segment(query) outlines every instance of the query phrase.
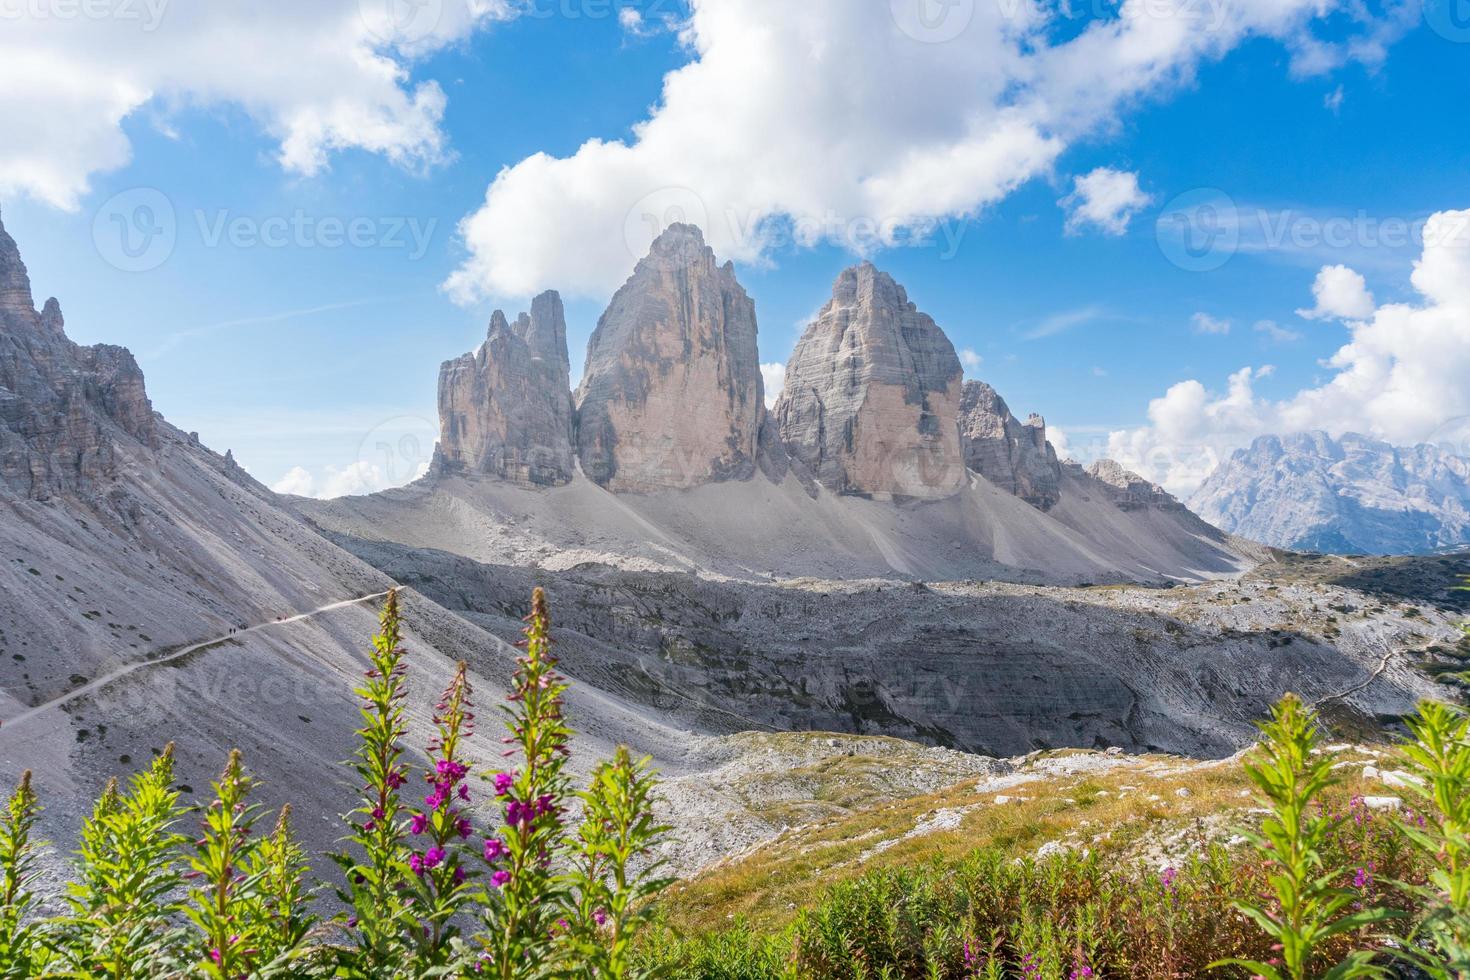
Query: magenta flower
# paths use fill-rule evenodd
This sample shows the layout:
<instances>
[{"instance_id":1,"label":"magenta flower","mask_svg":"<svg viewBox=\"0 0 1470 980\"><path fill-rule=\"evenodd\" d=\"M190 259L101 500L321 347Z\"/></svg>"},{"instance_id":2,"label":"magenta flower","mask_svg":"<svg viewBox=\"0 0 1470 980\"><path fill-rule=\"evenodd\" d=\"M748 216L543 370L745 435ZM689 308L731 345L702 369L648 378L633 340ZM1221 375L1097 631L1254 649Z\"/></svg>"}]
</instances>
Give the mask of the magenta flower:
<instances>
[{"instance_id":1,"label":"magenta flower","mask_svg":"<svg viewBox=\"0 0 1470 980\"><path fill-rule=\"evenodd\" d=\"M514 782L514 776L506 772L502 772L495 775L494 780L494 786L496 795L502 797L506 796L510 791Z\"/></svg>"},{"instance_id":2,"label":"magenta flower","mask_svg":"<svg viewBox=\"0 0 1470 980\"><path fill-rule=\"evenodd\" d=\"M429 816L421 813L416 813L411 817L410 829L412 834L417 835L423 834L427 828Z\"/></svg>"},{"instance_id":3,"label":"magenta flower","mask_svg":"<svg viewBox=\"0 0 1470 980\"><path fill-rule=\"evenodd\" d=\"M485 839L484 846L484 861L493 863L503 857L508 853L508 849L504 843L497 838Z\"/></svg>"},{"instance_id":4,"label":"magenta flower","mask_svg":"<svg viewBox=\"0 0 1470 980\"><path fill-rule=\"evenodd\" d=\"M468 838L473 833L473 827L469 819L465 818L461 818L457 821L456 828L457 832L462 839Z\"/></svg>"},{"instance_id":5,"label":"magenta flower","mask_svg":"<svg viewBox=\"0 0 1470 980\"><path fill-rule=\"evenodd\" d=\"M593 919L597 926L601 927L605 925L608 918L608 914L604 908L598 907L593 913Z\"/></svg>"},{"instance_id":6,"label":"magenta flower","mask_svg":"<svg viewBox=\"0 0 1470 980\"><path fill-rule=\"evenodd\" d=\"M411 870L417 876L423 876L424 870L423 859L417 853L410 856L408 862Z\"/></svg>"},{"instance_id":7,"label":"magenta flower","mask_svg":"<svg viewBox=\"0 0 1470 980\"><path fill-rule=\"evenodd\" d=\"M436 846L428 849L425 854L423 860L423 864L426 869L432 869L442 863L445 857L445 851L441 848Z\"/></svg>"},{"instance_id":8,"label":"magenta flower","mask_svg":"<svg viewBox=\"0 0 1470 980\"><path fill-rule=\"evenodd\" d=\"M491 877L491 883L494 888L499 889L504 887L512 878L510 871L501 870L493 873Z\"/></svg>"}]
</instances>

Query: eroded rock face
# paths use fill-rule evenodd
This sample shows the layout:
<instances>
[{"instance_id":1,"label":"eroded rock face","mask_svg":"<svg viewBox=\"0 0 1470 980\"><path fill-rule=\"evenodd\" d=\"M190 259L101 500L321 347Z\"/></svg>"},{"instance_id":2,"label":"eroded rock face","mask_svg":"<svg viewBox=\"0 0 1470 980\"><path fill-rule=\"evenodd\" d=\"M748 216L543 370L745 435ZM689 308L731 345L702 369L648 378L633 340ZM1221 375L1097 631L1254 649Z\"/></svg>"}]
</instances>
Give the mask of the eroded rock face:
<instances>
[{"instance_id":1,"label":"eroded rock face","mask_svg":"<svg viewBox=\"0 0 1470 980\"><path fill-rule=\"evenodd\" d=\"M558 293L546 292L533 301L531 312L510 323L500 310L493 314L486 341L476 352L445 363L441 368L439 384L440 440L435 459L436 471L484 474L530 486L550 486L568 483L574 474L572 411L564 310Z\"/></svg>"},{"instance_id":2,"label":"eroded rock face","mask_svg":"<svg viewBox=\"0 0 1470 980\"><path fill-rule=\"evenodd\" d=\"M963 387L959 417L960 433L966 465L995 485L1045 511L1060 501L1060 463L1053 448L1047 440L1045 420L1034 414L1024 423L1015 418L1004 401L989 384L968 380Z\"/></svg>"},{"instance_id":3,"label":"eroded rock face","mask_svg":"<svg viewBox=\"0 0 1470 980\"><path fill-rule=\"evenodd\" d=\"M758 364L756 315L753 302L735 279L733 264L719 266L697 227L670 225L615 296L590 340L584 377L577 393L577 447L584 473L613 491L648 492L666 488L684 489L723 479L745 479L754 474L764 409L763 384Z\"/></svg>"},{"instance_id":4,"label":"eroded rock face","mask_svg":"<svg viewBox=\"0 0 1470 980\"><path fill-rule=\"evenodd\" d=\"M845 271L836 281L832 298L800 339L787 368L785 388L774 412L789 453L810 468L820 482L836 492L935 499L957 493L966 479L958 423L963 371L951 342L930 317L920 312L891 276L866 263Z\"/></svg>"},{"instance_id":5,"label":"eroded rock face","mask_svg":"<svg viewBox=\"0 0 1470 980\"><path fill-rule=\"evenodd\" d=\"M1457 453L1453 444L1399 447L1352 432L1336 438L1319 431L1258 438L1249 448L1237 451L1211 475L1189 501L1202 518L1226 531L1278 547L1350 554L1405 554L1459 548L1470 544L1470 459Z\"/></svg>"},{"instance_id":6,"label":"eroded rock face","mask_svg":"<svg viewBox=\"0 0 1470 980\"><path fill-rule=\"evenodd\" d=\"M65 337L62 310L54 298L39 312L33 307L29 278L15 242L0 222L0 480L17 493L43 500L59 492L90 493L116 474L118 441L129 438L148 448L158 448L157 424L139 367L127 349L111 345L79 346Z\"/></svg>"},{"instance_id":7,"label":"eroded rock face","mask_svg":"<svg viewBox=\"0 0 1470 980\"><path fill-rule=\"evenodd\" d=\"M1102 459L1083 471L1079 464L1066 464L1075 467L1076 472L1084 475L1119 508L1125 510L1138 510L1148 508L1167 510L1184 510L1185 506L1160 486L1125 468L1121 464L1109 459Z\"/></svg>"}]
</instances>

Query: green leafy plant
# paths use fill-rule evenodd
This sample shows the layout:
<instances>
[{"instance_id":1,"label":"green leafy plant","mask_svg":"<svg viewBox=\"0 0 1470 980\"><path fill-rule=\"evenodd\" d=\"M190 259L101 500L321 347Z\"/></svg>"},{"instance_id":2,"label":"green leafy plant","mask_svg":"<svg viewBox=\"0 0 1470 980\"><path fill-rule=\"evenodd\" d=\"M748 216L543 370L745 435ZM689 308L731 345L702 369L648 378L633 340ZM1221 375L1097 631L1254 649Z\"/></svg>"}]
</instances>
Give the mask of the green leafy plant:
<instances>
[{"instance_id":1,"label":"green leafy plant","mask_svg":"<svg viewBox=\"0 0 1470 980\"><path fill-rule=\"evenodd\" d=\"M71 914L55 923L61 959L67 971L79 977L107 977L116 980L157 976L177 966L183 953L184 933L176 921L180 907L175 897L182 880L176 852L185 839L174 830L185 813L174 785L174 744L169 743L147 771L134 775L127 793L120 793L116 779L112 780L82 830L74 880L67 887Z\"/></svg>"},{"instance_id":2,"label":"green leafy plant","mask_svg":"<svg viewBox=\"0 0 1470 980\"><path fill-rule=\"evenodd\" d=\"M31 785L32 773L26 769L0 816L0 907L0 977L27 978L38 974L40 967L48 958L39 927L29 919L36 900L31 889L37 878L36 863L38 850L43 844L32 837L41 812L37 796Z\"/></svg>"},{"instance_id":3,"label":"green leafy plant","mask_svg":"<svg viewBox=\"0 0 1470 980\"><path fill-rule=\"evenodd\" d=\"M1260 761L1247 762L1246 771L1262 794L1269 811L1260 831L1242 830L1269 868L1269 882L1274 904L1240 900L1236 907L1253 920L1279 945L1280 955L1271 962L1229 958L1215 965L1244 966L1267 980L1303 980L1319 977L1325 980L1384 975L1370 951L1354 951L1330 967L1319 962L1319 948L1330 938L1364 929L1391 916L1389 910L1374 908L1348 911L1360 896L1341 885L1343 870L1325 865L1323 851L1340 818L1326 813L1317 805L1334 780L1331 756L1318 752L1318 717L1294 695L1288 694L1273 710L1272 720L1261 725Z\"/></svg>"},{"instance_id":4,"label":"green leafy plant","mask_svg":"<svg viewBox=\"0 0 1470 980\"><path fill-rule=\"evenodd\" d=\"M354 692L361 698L362 727L357 731L359 746L351 766L362 784L363 797L357 808L344 818L350 827L345 850L332 856L347 880L338 897L353 910L348 930L350 948L340 950L339 969L346 978L382 976L403 961L407 911L398 892L407 884L407 828L400 791L408 779L401 740L404 734L404 674L401 615L398 590L390 591L379 616L379 632L374 636L365 683Z\"/></svg>"},{"instance_id":5,"label":"green leafy plant","mask_svg":"<svg viewBox=\"0 0 1470 980\"><path fill-rule=\"evenodd\" d=\"M261 844L251 836L260 808L246 801L256 781L245 773L240 751L234 749L214 786L215 798L204 811L204 833L196 843L189 876L198 882L186 912L202 934L204 953L197 966L204 975L230 980L252 973L259 955L255 917L250 914L257 907L259 875L257 855Z\"/></svg>"},{"instance_id":6,"label":"green leafy plant","mask_svg":"<svg viewBox=\"0 0 1470 980\"><path fill-rule=\"evenodd\" d=\"M1400 747L1409 773L1408 790L1420 798L1426 815L1403 823L1402 833L1433 862L1426 886L1400 885L1422 902L1425 912L1414 937L1416 945L1404 949L1402 955L1434 978L1462 978L1470 975L1470 720L1463 712L1442 703L1425 702L1408 722L1413 738Z\"/></svg>"}]
</instances>

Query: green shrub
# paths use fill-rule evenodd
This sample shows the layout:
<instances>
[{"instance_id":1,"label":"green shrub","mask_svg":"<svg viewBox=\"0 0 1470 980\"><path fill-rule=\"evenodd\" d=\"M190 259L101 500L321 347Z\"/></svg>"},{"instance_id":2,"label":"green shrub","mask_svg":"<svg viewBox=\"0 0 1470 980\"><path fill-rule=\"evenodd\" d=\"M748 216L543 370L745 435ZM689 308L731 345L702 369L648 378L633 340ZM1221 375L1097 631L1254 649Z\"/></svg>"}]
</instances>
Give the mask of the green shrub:
<instances>
[{"instance_id":1,"label":"green shrub","mask_svg":"<svg viewBox=\"0 0 1470 980\"><path fill-rule=\"evenodd\" d=\"M504 722L521 765L506 773L486 774L503 821L493 836L478 835L469 816L474 799L463 745L475 735L468 671L462 663L436 707L423 806L407 804L402 791L412 777L404 746L402 623L396 591L385 602L361 696L363 722L351 767L361 780L364 797L348 815L344 851L331 856L344 875L337 894L348 910L322 923L313 913L308 859L291 834L290 807L283 808L268 836L256 833L261 810L249 800L258 783L233 751L205 809L194 814L179 805L171 746L123 792L112 780L83 826L64 916L41 920L36 907L39 803L27 773L0 816L0 977L148 978L339 977L645 977L655 972L630 962L631 942L648 915L648 900L665 885L649 852L666 829L652 823L653 773L624 748L599 767L580 797L582 816L574 827L567 818L574 797L564 768L571 731L561 717L565 682L556 674L545 596L537 589ZM202 832L191 844L175 828L190 815L202 820Z\"/></svg>"}]
</instances>

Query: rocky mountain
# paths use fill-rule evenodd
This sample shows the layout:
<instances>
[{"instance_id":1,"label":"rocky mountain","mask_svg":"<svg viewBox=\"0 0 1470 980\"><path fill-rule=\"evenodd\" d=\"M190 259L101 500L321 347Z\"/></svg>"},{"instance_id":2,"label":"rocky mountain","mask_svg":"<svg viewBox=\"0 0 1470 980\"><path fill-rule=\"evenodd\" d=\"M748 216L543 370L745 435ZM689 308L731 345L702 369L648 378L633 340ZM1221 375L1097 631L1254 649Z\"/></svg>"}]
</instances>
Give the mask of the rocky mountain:
<instances>
[{"instance_id":1,"label":"rocky mountain","mask_svg":"<svg viewBox=\"0 0 1470 980\"><path fill-rule=\"evenodd\" d=\"M499 309L493 314L486 342L476 351L442 365L439 382L439 411L442 431L434 466L440 472L453 471L483 474L531 486L552 486L569 482L574 474L572 410L564 310L558 293L547 292L534 299L531 310L511 324Z\"/></svg>"},{"instance_id":2,"label":"rocky mountain","mask_svg":"<svg viewBox=\"0 0 1470 980\"><path fill-rule=\"evenodd\" d=\"M578 450L583 470L593 481L612 490L639 492L693 487L717 480L749 478L754 472L764 413L764 396L757 349L757 327L754 303L736 280L732 263L720 267L698 228L676 224L664 231L611 302L590 339L584 376L576 394Z\"/></svg>"},{"instance_id":3,"label":"rocky mountain","mask_svg":"<svg viewBox=\"0 0 1470 980\"><path fill-rule=\"evenodd\" d=\"M1321 431L1281 436L1264 436L1220 466L1192 497L1189 505L1208 521L1225 530L1278 547L1334 553L1410 554L1470 546L1470 460L1430 445L1402 448L1351 432L1336 439Z\"/></svg>"},{"instance_id":4,"label":"rocky mountain","mask_svg":"<svg viewBox=\"0 0 1470 980\"><path fill-rule=\"evenodd\" d=\"M672 855L715 857L738 841L705 831L739 818L739 798L701 792L711 765L773 763L732 734L750 729L820 729L902 736L974 751L1108 745L1222 755L1251 739L1251 721L1286 688L1341 703L1354 719L1403 713L1433 685L1411 669L1410 645L1458 636L1449 613L1383 611L1349 590L1249 585L1227 578L1269 557L1109 471L1062 466L1047 512L970 470L947 497L890 499L825 487L761 420L759 378L735 382L754 362L754 317L731 275L680 229L633 278L651 323L626 295L610 310L599 359L617 335L655 342L654 355L630 342L612 361L650 386L604 402L627 423L651 403L681 407L680 383L727 406L690 429L662 428L663 447L696 447L708 466L675 473L615 428L608 483L650 488L618 494L570 469L540 466L540 432L567 433L565 330L555 297L543 296L517 321L495 317L485 348L447 368L448 426L439 466L413 486L329 503L283 499L149 409L143 378L121 347L104 356L66 341L58 307L35 310L23 264L3 237L5 458L18 460L0 489L0 781L32 768L46 805L43 830L64 857L77 823L109 776L129 771L177 738L183 783L202 789L234 746L264 782L260 803L297 802L307 845L332 845L351 789L339 764L353 749L355 697L377 597L396 582L405 592L410 693L407 743L427 745L433 697L459 660L467 660L479 704L493 704L505 688L530 587L550 589L563 666L573 681L566 713L579 734L573 765L585 766L624 741L681 784L668 820L705 842ZM904 301L882 301L917 333L899 346L929 378L943 348ZM914 383L915 402L872 385L908 421L947 411L949 391ZM1368 628L1340 631L1313 612L1351 603L1376 617ZM467 747L476 769L492 765L501 746L486 737ZM677 359L699 348L700 371L684 371ZM1088 588L1102 582L1165 584L1178 587ZM582 406L618 389L586 385ZM687 487L657 486L689 473L704 474ZM724 442L710 437L711 418L729 430Z\"/></svg>"},{"instance_id":5,"label":"rocky mountain","mask_svg":"<svg viewBox=\"0 0 1470 980\"><path fill-rule=\"evenodd\" d=\"M920 311L894 279L866 262L839 275L830 300L803 334L787 367L785 387L775 409L780 434L790 455L811 470L822 484L835 492L931 499L949 497L966 484L965 469L957 424L963 372L952 344L931 318Z\"/></svg>"},{"instance_id":6,"label":"rocky mountain","mask_svg":"<svg viewBox=\"0 0 1470 980\"><path fill-rule=\"evenodd\" d=\"M967 381L962 388L959 421L965 465L999 487L1017 496L1044 512L1059 502L1061 467L1056 452L1047 440L1045 420L1034 414L1023 423L1014 417L1006 403L990 385L976 381Z\"/></svg>"},{"instance_id":7,"label":"rocky mountain","mask_svg":"<svg viewBox=\"0 0 1470 980\"><path fill-rule=\"evenodd\" d=\"M0 480L16 493L41 501L58 492L93 493L118 472L120 441L138 448L157 449L159 433L139 368L128 350L108 345L78 346L65 337L63 315L57 299L48 299L41 311L34 309L29 278L15 242L0 223Z\"/></svg>"},{"instance_id":8,"label":"rocky mountain","mask_svg":"<svg viewBox=\"0 0 1470 980\"><path fill-rule=\"evenodd\" d=\"M181 781L204 792L230 748L241 747L251 769L265 779L261 803L297 802L303 836L317 850L334 846L350 787L335 774L352 751L364 647L375 628L374 602L394 581L324 538L286 503L249 476L228 453L216 454L151 410L142 373L123 347L82 347L67 339L55 300L38 312L31 303L30 279L13 240L0 224L0 663L0 782L10 784L29 767L47 807L43 825L61 861L73 846L75 829L108 778L141 766L170 739L177 739ZM415 593L406 593L412 708L408 744L423 747L432 738L431 706L458 660L468 660L478 692L492 704L515 666L512 646ZM584 739L578 765L589 763L613 741L631 741L678 766L684 739L612 696L579 686L571 699ZM497 760L499 745L485 744L482 765Z\"/></svg>"}]
</instances>

